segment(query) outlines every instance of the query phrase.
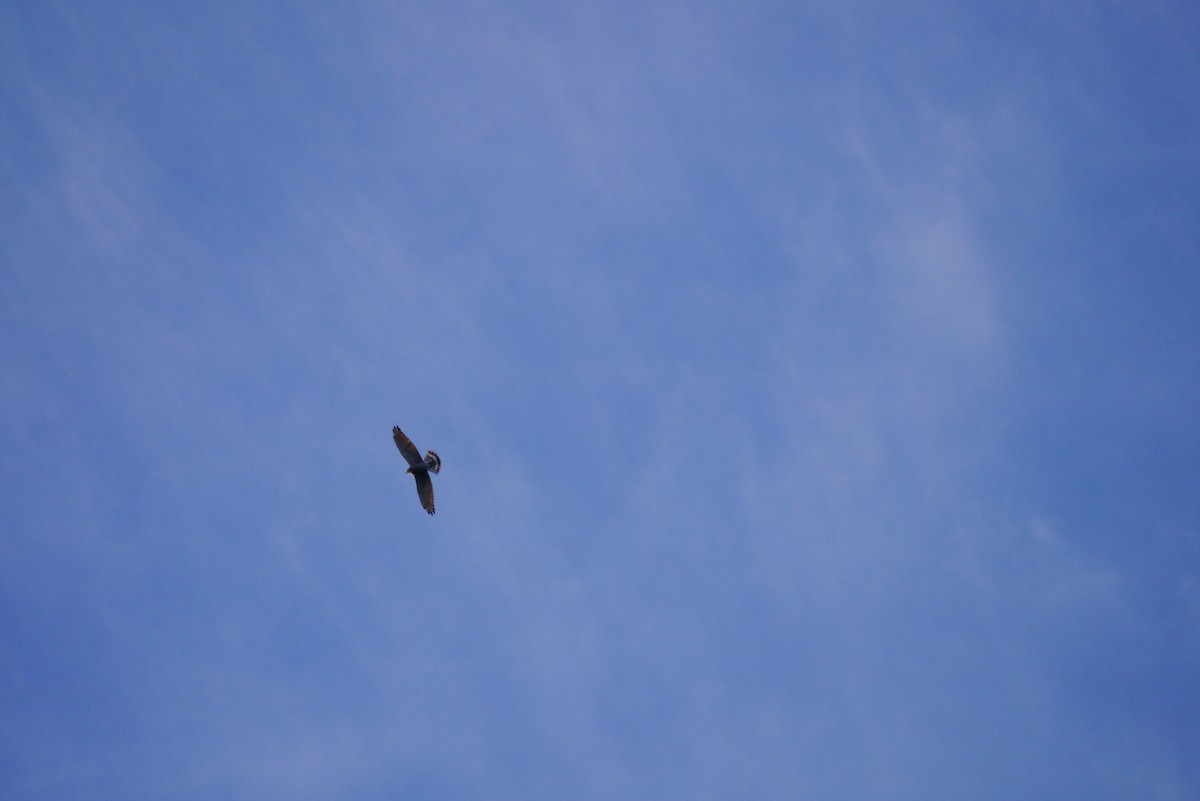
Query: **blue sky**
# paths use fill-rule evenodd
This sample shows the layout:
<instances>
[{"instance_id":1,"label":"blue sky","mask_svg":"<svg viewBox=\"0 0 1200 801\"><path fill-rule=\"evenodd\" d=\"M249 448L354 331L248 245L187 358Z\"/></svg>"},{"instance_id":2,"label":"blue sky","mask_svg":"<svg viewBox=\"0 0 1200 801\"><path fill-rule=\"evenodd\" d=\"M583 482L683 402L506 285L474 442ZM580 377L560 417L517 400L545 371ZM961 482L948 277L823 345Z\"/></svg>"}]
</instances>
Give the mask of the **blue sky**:
<instances>
[{"instance_id":1,"label":"blue sky","mask_svg":"<svg viewBox=\"0 0 1200 801\"><path fill-rule=\"evenodd\" d=\"M17 3L0 8L0 792L9 799L730 799L1191 799L1200 796L1200 272L1200 15L1186 3L304 3ZM443 457L436 517L425 516L389 435L394 424Z\"/></svg>"}]
</instances>

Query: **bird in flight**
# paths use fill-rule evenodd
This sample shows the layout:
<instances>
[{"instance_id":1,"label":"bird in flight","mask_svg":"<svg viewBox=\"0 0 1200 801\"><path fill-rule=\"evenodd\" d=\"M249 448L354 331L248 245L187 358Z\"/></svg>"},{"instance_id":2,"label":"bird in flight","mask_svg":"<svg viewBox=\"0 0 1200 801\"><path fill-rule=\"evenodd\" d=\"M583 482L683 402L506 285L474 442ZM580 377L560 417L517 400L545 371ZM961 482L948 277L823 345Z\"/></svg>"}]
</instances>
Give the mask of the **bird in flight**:
<instances>
[{"instance_id":1,"label":"bird in flight","mask_svg":"<svg viewBox=\"0 0 1200 801\"><path fill-rule=\"evenodd\" d=\"M433 487L429 474L440 472L441 462L440 458L435 451L427 451L424 458L420 457L419 450L397 425L393 430L393 438L397 447L409 465L407 472L415 477L417 491L422 507L432 516L435 512Z\"/></svg>"}]
</instances>

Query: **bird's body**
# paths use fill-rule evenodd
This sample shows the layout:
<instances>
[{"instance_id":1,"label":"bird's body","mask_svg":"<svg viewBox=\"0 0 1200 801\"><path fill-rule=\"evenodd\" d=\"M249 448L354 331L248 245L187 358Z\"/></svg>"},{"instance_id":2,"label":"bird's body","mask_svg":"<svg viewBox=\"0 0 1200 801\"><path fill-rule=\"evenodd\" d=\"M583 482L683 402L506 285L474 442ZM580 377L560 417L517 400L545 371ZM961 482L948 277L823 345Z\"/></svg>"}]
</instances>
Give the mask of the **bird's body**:
<instances>
[{"instance_id":1,"label":"bird's body","mask_svg":"<svg viewBox=\"0 0 1200 801\"><path fill-rule=\"evenodd\" d=\"M421 472L432 473L436 474L440 472L440 459L434 451L428 451L425 457L420 464L410 466L405 473L414 474Z\"/></svg>"},{"instance_id":2,"label":"bird's body","mask_svg":"<svg viewBox=\"0 0 1200 801\"><path fill-rule=\"evenodd\" d=\"M423 508L432 516L435 512L433 487L429 474L440 472L441 462L440 458L434 451L427 451L422 459L419 451L398 426L393 428L393 438L396 446L409 464L405 472L414 476L418 494Z\"/></svg>"}]
</instances>

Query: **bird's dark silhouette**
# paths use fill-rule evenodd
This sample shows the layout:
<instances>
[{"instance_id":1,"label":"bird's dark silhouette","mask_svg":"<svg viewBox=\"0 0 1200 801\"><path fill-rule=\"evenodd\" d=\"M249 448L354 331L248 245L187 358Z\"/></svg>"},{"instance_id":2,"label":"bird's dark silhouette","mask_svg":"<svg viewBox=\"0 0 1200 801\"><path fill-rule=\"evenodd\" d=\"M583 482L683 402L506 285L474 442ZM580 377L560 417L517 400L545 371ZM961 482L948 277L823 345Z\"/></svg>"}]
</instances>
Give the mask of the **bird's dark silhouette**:
<instances>
[{"instance_id":1,"label":"bird's dark silhouette","mask_svg":"<svg viewBox=\"0 0 1200 801\"><path fill-rule=\"evenodd\" d=\"M406 473L412 474L416 482L417 491L422 507L431 515L435 514L434 493L430 473L439 473L441 465L440 457L433 451L427 451L423 459L411 440L397 426L393 428L393 438L397 447L409 465Z\"/></svg>"}]
</instances>

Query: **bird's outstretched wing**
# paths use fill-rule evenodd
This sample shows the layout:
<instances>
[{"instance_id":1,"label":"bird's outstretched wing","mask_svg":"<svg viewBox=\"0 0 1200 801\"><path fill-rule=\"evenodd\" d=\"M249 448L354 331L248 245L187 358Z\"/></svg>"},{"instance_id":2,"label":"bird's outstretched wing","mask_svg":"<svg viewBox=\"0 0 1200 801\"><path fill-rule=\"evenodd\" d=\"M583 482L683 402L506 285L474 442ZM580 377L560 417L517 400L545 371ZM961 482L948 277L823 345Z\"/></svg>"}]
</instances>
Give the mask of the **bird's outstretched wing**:
<instances>
[{"instance_id":1,"label":"bird's outstretched wing","mask_svg":"<svg viewBox=\"0 0 1200 801\"><path fill-rule=\"evenodd\" d=\"M422 458L417 448L398 426L393 427L393 438L397 447L406 460L412 467L422 463Z\"/></svg>"},{"instance_id":2,"label":"bird's outstretched wing","mask_svg":"<svg viewBox=\"0 0 1200 801\"><path fill-rule=\"evenodd\" d=\"M422 506L431 516L435 513L434 498L434 492L432 482L427 472L414 473L418 495Z\"/></svg>"}]
</instances>

